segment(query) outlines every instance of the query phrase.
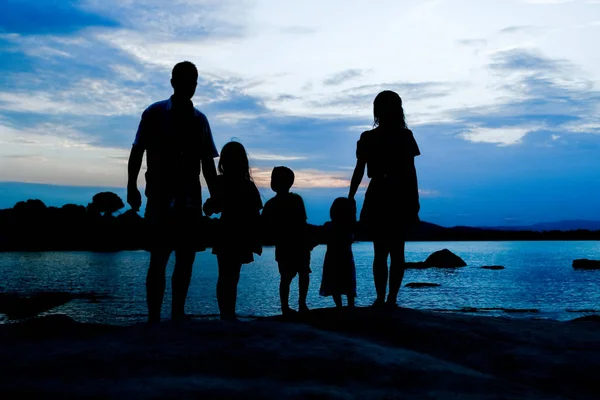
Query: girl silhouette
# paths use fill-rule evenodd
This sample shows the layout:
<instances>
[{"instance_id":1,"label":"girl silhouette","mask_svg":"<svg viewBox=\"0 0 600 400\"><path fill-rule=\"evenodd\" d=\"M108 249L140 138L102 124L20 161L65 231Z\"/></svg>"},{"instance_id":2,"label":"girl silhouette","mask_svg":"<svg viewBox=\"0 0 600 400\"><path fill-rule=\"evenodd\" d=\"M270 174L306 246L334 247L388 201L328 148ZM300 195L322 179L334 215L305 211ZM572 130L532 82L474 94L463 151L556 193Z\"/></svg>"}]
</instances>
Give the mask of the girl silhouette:
<instances>
[{"instance_id":1,"label":"girl silhouette","mask_svg":"<svg viewBox=\"0 0 600 400\"><path fill-rule=\"evenodd\" d=\"M247 154L242 144L238 142L229 142L223 147L218 165L219 174L215 182L215 193L211 193L214 197L207 199L204 208L205 213L209 216L215 213L221 213L213 253L217 255L219 272L217 284L217 298L221 319L236 320L235 311L237 296L237 289L242 264L250 263L254 261L253 253L261 255L262 249L259 239L259 234L260 211L263 207L259 191L251 178Z\"/></svg>"},{"instance_id":2,"label":"girl silhouette","mask_svg":"<svg viewBox=\"0 0 600 400\"><path fill-rule=\"evenodd\" d=\"M357 145L357 162L352 178L348 198L353 199L362 180L366 168L370 180L360 215L360 224L374 242L374 254L373 271L377 297L373 306L396 306L397 297L404 275L404 255L406 235L411 229L415 228L419 221L418 214L420 209L417 178L414 159L420 152L411 130L407 129L401 98L396 92L386 90L378 94L374 101L374 129L362 133ZM391 259L389 270L389 293L386 301L386 293L388 277L388 255Z\"/></svg>"},{"instance_id":3,"label":"girl silhouette","mask_svg":"<svg viewBox=\"0 0 600 400\"><path fill-rule=\"evenodd\" d=\"M342 308L342 295L347 296L347 303L349 307L354 307L356 294L356 277L355 264L352 251L352 246L356 221L356 210L352 201L347 198L342 197L334 200L330 210L331 221L324 224L324 234L327 246L323 268L323 272L320 290L320 296L332 296L337 308Z\"/></svg>"}]
</instances>

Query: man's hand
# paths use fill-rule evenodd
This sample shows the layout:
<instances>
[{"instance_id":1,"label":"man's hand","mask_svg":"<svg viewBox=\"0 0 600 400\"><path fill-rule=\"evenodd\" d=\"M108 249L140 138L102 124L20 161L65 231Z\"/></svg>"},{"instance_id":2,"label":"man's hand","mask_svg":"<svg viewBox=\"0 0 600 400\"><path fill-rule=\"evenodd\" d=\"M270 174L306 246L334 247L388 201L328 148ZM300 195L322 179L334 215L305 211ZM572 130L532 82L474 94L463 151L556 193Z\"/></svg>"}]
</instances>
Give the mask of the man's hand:
<instances>
[{"instance_id":1,"label":"man's hand","mask_svg":"<svg viewBox=\"0 0 600 400\"><path fill-rule=\"evenodd\" d=\"M138 212L141 206L142 202L141 194L137 187L138 186L128 186L127 189L127 202L135 212Z\"/></svg>"},{"instance_id":2,"label":"man's hand","mask_svg":"<svg viewBox=\"0 0 600 400\"><path fill-rule=\"evenodd\" d=\"M213 206L214 201L212 198L208 198L204 204L203 209L204 213L209 217L214 213Z\"/></svg>"}]
</instances>

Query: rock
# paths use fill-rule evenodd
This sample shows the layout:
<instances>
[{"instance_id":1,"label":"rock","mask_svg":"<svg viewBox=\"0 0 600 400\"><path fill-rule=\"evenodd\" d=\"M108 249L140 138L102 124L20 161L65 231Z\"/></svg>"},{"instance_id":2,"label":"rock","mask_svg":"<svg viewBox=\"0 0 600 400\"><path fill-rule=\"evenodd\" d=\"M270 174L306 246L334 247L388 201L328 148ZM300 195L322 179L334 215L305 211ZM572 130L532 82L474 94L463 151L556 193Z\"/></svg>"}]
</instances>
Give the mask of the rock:
<instances>
[{"instance_id":1,"label":"rock","mask_svg":"<svg viewBox=\"0 0 600 400\"><path fill-rule=\"evenodd\" d=\"M572 266L575 269L588 269L592 270L596 269L600 269L600 260L578 259L577 259L573 261Z\"/></svg>"},{"instance_id":2,"label":"rock","mask_svg":"<svg viewBox=\"0 0 600 400\"><path fill-rule=\"evenodd\" d=\"M502 270L506 268L503 266L483 266L480 268L484 269L493 270Z\"/></svg>"},{"instance_id":3,"label":"rock","mask_svg":"<svg viewBox=\"0 0 600 400\"><path fill-rule=\"evenodd\" d=\"M463 267L467 265L464 260L447 249L442 249L444 250L437 251L433 253L426 259L424 263L432 267L443 268L454 268Z\"/></svg>"},{"instance_id":4,"label":"rock","mask_svg":"<svg viewBox=\"0 0 600 400\"><path fill-rule=\"evenodd\" d=\"M600 398L600 387L596 384L600 358L597 324L481 317L451 313L443 314L406 309L389 310L357 307L353 310L313 309L298 323L284 323L280 317L259 318L251 322L233 323L205 320L193 320L183 323L140 324L93 335L80 331L65 317L44 320L44 324L66 326L65 335L24 337L23 329L42 331L28 323L0 324L0 337L3 346L0 352L0 392L4 398L90 398L119 399L181 398L272 399L405 399L552 400Z\"/></svg>"},{"instance_id":5,"label":"rock","mask_svg":"<svg viewBox=\"0 0 600 400\"><path fill-rule=\"evenodd\" d=\"M414 288L421 288L434 287L438 287L442 285L435 283L413 282L407 284L406 283L405 287Z\"/></svg>"},{"instance_id":6,"label":"rock","mask_svg":"<svg viewBox=\"0 0 600 400\"><path fill-rule=\"evenodd\" d=\"M405 269L425 269L430 268L432 267L424 262L406 262L405 265Z\"/></svg>"},{"instance_id":7,"label":"rock","mask_svg":"<svg viewBox=\"0 0 600 400\"><path fill-rule=\"evenodd\" d=\"M4 314L10 319L22 319L34 317L43 312L51 310L68 302L73 299L73 295L63 292L45 292L32 295L26 298L14 293L4 293L0 295L0 313Z\"/></svg>"},{"instance_id":8,"label":"rock","mask_svg":"<svg viewBox=\"0 0 600 400\"><path fill-rule=\"evenodd\" d=\"M570 321L571 322L592 322L596 323L600 322L600 316L596 315L586 315L588 316L584 316L576 318Z\"/></svg>"}]
</instances>

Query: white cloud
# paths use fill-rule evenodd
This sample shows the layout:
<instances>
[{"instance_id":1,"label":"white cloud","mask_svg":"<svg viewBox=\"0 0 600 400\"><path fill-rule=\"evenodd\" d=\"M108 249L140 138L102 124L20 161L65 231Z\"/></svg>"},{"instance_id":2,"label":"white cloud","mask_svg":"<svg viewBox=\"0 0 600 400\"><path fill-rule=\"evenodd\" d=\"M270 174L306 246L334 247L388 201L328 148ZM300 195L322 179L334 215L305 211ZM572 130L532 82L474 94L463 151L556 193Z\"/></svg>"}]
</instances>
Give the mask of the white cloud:
<instances>
[{"instance_id":1,"label":"white cloud","mask_svg":"<svg viewBox=\"0 0 600 400\"><path fill-rule=\"evenodd\" d=\"M267 153L259 151L248 150L248 155L250 159L260 161L292 161L305 160L308 158L304 156L296 156L277 154Z\"/></svg>"},{"instance_id":2,"label":"white cloud","mask_svg":"<svg viewBox=\"0 0 600 400\"><path fill-rule=\"evenodd\" d=\"M563 125L556 129L563 130L570 133L591 133L600 134L600 119L587 119L587 120L572 122Z\"/></svg>"},{"instance_id":3,"label":"white cloud","mask_svg":"<svg viewBox=\"0 0 600 400\"><path fill-rule=\"evenodd\" d=\"M274 115L313 117L336 122L352 118L351 124L369 129L372 118L372 101L378 91L394 86L403 98L409 125L462 123L456 110L499 110L504 105L536 98L522 86L522 80L533 71L514 71L507 75L488 68L494 57L508 49L536 50L544 58L562 60L577 67L567 75L535 70L564 90L593 90L600 77L600 59L595 57L597 44L594 35L583 35L579 27L592 27L598 19L593 1L544 7L549 1L508 0L492 4L478 0L433 1L409 0L354 1L350 7L344 0L281 2L262 0L243 2L208 0L147 0L85 0L85 7L120 20L121 28L85 30L75 36L0 35L28 55L40 60L35 73L15 73L9 77L16 87L0 88L0 112L48 114L69 118L138 116L147 105L168 95L157 88L156 81L160 79L167 90L170 70L175 63L188 58L198 66L202 80L215 88L210 92L196 95L199 105L231 100L234 93L254 97L261 106L260 113L229 109L209 115L212 124L230 125ZM40 124L37 137L33 132L13 138L11 155L58 161L56 148L69 160L77 159L75 151L63 143L66 127L54 134ZM487 128L480 125L465 132L461 137L469 141L505 145L517 144L536 127ZM54 85L44 71L72 64L98 67L104 71L101 77L65 73L66 86ZM348 177L325 171L303 169L298 180L304 185L346 185ZM300 154L273 154L267 143L252 150L251 156L260 161L306 161ZM598 131L598 122L592 121L564 126L570 132ZM101 154L116 163L110 150L94 147L86 150L100 166ZM124 171L109 169L121 183ZM348 147L353 147L356 137L348 134ZM39 143L35 153L27 141ZM105 50L101 58L97 52L101 46ZM547 109L534 110L541 116Z\"/></svg>"},{"instance_id":4,"label":"white cloud","mask_svg":"<svg viewBox=\"0 0 600 400\"><path fill-rule=\"evenodd\" d=\"M25 131L16 129L0 121L0 180L32 182L86 186L125 186L127 177L126 166L123 165L122 158L127 156L127 151L122 149L92 146L76 139L80 134L67 127L63 133L58 126L39 126ZM48 128L54 128L48 132Z\"/></svg>"},{"instance_id":5,"label":"white cloud","mask_svg":"<svg viewBox=\"0 0 600 400\"><path fill-rule=\"evenodd\" d=\"M506 127L494 128L474 127L461 134L463 138L472 142L479 143L490 143L505 146L518 144L527 134L540 129L539 127Z\"/></svg>"}]
</instances>

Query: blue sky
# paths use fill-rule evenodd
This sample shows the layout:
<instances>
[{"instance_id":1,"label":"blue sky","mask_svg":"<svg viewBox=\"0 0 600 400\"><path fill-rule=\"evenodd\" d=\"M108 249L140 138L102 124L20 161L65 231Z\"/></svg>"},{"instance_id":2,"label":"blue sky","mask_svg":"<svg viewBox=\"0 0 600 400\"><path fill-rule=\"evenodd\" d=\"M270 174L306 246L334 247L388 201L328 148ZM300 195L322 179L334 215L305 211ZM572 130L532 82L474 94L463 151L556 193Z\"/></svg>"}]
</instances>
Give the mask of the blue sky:
<instances>
[{"instance_id":1,"label":"blue sky","mask_svg":"<svg viewBox=\"0 0 600 400\"><path fill-rule=\"evenodd\" d=\"M235 137L249 149L254 175L265 200L272 196L267 180L274 165L286 165L296 170L296 190L304 196L311 222L323 223L333 198L345 195L355 160L355 145L360 133L372 125L372 99L382 89L393 89L403 97L408 125L412 129L423 153L416 162L421 191L422 219L447 226L524 224L565 219L600 219L600 64L596 40L600 32L600 0L511 0L492 2L473 0L393 0L348 2L339 0L298 2L190 0L165 1L117 0L6 0L0 3L0 182L0 208L11 207L17 200L36 197L51 204L86 203L95 191L111 188L121 194L126 183L126 158L142 112L150 103L170 96L170 70L177 61L190 60L198 66L200 77L194 104L208 116L218 148Z\"/></svg>"}]
</instances>

